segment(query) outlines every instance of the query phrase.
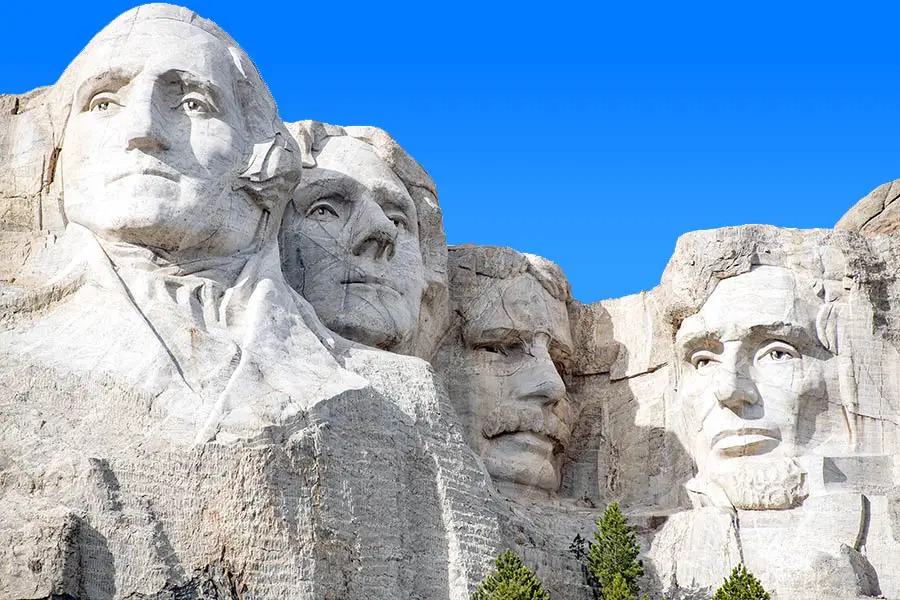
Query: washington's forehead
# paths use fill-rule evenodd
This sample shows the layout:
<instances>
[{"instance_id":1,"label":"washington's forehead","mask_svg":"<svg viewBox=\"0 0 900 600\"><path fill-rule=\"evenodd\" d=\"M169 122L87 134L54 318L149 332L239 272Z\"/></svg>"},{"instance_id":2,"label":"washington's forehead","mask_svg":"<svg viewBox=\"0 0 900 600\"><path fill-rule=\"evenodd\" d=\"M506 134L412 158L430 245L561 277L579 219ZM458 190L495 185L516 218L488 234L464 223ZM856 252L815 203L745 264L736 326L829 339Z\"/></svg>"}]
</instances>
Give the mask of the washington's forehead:
<instances>
[{"instance_id":1,"label":"washington's forehead","mask_svg":"<svg viewBox=\"0 0 900 600\"><path fill-rule=\"evenodd\" d=\"M200 78L212 80L233 80L233 59L227 45L211 34L187 23L165 19L138 22L129 30L107 32L100 38L96 39L86 48L82 57L83 64L79 72L82 80L102 72L126 67L134 71L141 71L151 67L160 70L178 70L193 74Z\"/></svg>"}]
</instances>

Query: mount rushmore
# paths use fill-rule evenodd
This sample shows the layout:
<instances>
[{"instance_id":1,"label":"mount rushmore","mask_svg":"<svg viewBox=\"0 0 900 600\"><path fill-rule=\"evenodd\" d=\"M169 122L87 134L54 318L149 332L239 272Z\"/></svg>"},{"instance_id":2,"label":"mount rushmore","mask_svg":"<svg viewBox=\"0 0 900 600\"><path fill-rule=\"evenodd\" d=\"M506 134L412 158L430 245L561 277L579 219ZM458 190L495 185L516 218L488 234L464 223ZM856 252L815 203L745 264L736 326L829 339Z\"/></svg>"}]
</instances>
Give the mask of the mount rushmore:
<instances>
[{"instance_id":1,"label":"mount rushmore","mask_svg":"<svg viewBox=\"0 0 900 600\"><path fill-rule=\"evenodd\" d=\"M545 259L506 248L446 245L436 182L390 135L376 127L281 121L272 96L249 56L221 28L184 8L154 3L127 11L98 33L52 86L0 100L0 598L145 599L467 599L505 547L515 550L559 600L591 598L568 544L578 535L588 537L607 502L619 501L642 541L646 592L655 598L708 598L736 564L745 563L777 599L900 598L900 279L896 182L880 187L852 207L833 230L798 230L751 224L682 235L656 289L587 305L575 300L562 269Z\"/></svg>"}]
</instances>

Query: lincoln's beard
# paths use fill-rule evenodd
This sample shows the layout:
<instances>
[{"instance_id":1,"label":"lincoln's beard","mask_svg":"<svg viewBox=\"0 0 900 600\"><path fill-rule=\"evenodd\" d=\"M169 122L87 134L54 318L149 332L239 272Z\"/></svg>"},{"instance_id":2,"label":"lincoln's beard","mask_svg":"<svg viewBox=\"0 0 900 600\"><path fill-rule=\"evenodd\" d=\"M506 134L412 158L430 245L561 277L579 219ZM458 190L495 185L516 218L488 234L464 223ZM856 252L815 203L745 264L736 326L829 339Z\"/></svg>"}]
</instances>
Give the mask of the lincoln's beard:
<instances>
[{"instance_id":1,"label":"lincoln's beard","mask_svg":"<svg viewBox=\"0 0 900 600\"><path fill-rule=\"evenodd\" d=\"M805 471L791 458L781 458L769 460L762 460L758 457L746 457L715 461L708 472L706 478L711 484L716 485L721 489L735 508L746 510L780 510L793 508L800 505L808 495Z\"/></svg>"}]
</instances>

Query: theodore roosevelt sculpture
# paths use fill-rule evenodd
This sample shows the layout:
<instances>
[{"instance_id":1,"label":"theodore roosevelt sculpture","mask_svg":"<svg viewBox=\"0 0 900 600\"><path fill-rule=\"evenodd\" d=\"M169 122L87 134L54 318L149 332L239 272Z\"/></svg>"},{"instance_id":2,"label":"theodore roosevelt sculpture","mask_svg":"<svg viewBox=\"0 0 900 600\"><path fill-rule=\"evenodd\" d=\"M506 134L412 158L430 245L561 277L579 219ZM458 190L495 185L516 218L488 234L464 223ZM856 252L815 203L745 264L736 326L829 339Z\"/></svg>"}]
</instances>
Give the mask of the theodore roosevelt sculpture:
<instances>
[{"instance_id":1,"label":"theodore roosevelt sculpture","mask_svg":"<svg viewBox=\"0 0 900 600\"><path fill-rule=\"evenodd\" d=\"M372 127L340 127L307 121L288 125L303 150L307 168L286 212L281 235L282 259L288 282L309 301L328 328L353 341L386 350L428 358L446 323L446 247L434 183L424 170L382 130Z\"/></svg>"},{"instance_id":2,"label":"theodore roosevelt sculpture","mask_svg":"<svg viewBox=\"0 0 900 600\"><path fill-rule=\"evenodd\" d=\"M559 487L561 458L571 435L572 409L561 374L573 350L566 304L571 298L568 284L559 268L545 259L498 247L457 246L449 250L451 304L454 316L452 326L439 352L436 367L444 379L451 399L465 426L470 445L483 460L488 471L495 480L555 492Z\"/></svg>"}]
</instances>

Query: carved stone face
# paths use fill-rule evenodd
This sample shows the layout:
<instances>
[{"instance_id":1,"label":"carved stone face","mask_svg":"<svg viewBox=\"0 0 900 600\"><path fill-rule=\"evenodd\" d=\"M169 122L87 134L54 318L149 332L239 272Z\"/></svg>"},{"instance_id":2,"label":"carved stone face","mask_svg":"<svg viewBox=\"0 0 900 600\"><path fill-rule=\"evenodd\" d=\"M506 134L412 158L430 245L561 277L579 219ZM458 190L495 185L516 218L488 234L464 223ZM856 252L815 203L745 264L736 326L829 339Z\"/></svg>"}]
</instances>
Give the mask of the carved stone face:
<instances>
[{"instance_id":1,"label":"carved stone face","mask_svg":"<svg viewBox=\"0 0 900 600\"><path fill-rule=\"evenodd\" d=\"M470 445L484 461L487 469L494 479L556 491L560 482L559 470L562 453L571 436L572 411L560 373L563 364L571 354L572 346L566 304L552 297L531 274L523 273L508 279L490 281L471 305L458 307L465 322L463 330L463 346L450 362L446 376L448 390L465 424Z\"/></svg>"},{"instance_id":2,"label":"carved stone face","mask_svg":"<svg viewBox=\"0 0 900 600\"><path fill-rule=\"evenodd\" d=\"M721 474L751 468L753 464L771 463L798 454L796 434L801 403L812 394L823 394L823 349L816 337L816 312L819 305L812 296L813 290L801 290L790 270L764 266L749 273L721 281L698 314L684 320L675 338L681 371L677 400L687 415L689 435L693 437L692 451L700 472L717 472Z\"/></svg>"},{"instance_id":3,"label":"carved stone face","mask_svg":"<svg viewBox=\"0 0 900 600\"><path fill-rule=\"evenodd\" d=\"M139 22L120 35L108 36L90 45L80 72L61 155L66 215L69 221L81 224L104 238L175 252L196 247L214 254L228 254L248 246L256 234L263 212L242 192L231 189L249 156L250 141L236 92L236 69L228 50L217 38L187 23L159 19Z\"/></svg>"},{"instance_id":4,"label":"carved stone face","mask_svg":"<svg viewBox=\"0 0 900 600\"><path fill-rule=\"evenodd\" d=\"M288 264L302 265L299 273L287 273L288 279L311 304L327 327L353 341L393 351L415 336L425 284L425 272L420 248L416 208L404 184L383 160L364 142L348 136L339 136L327 139L316 159L317 166L308 173L294 195L294 215L283 233L284 252L290 257Z\"/></svg>"}]
</instances>

